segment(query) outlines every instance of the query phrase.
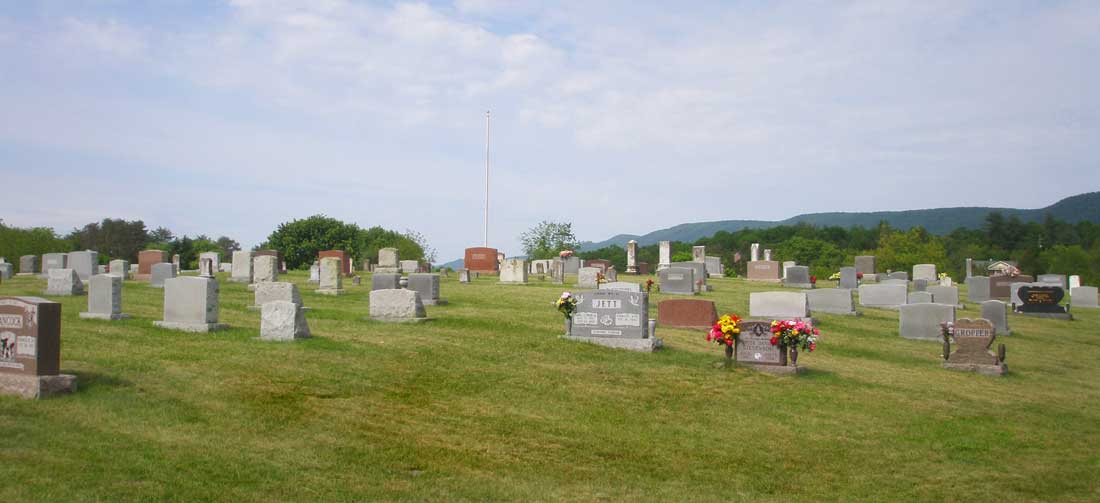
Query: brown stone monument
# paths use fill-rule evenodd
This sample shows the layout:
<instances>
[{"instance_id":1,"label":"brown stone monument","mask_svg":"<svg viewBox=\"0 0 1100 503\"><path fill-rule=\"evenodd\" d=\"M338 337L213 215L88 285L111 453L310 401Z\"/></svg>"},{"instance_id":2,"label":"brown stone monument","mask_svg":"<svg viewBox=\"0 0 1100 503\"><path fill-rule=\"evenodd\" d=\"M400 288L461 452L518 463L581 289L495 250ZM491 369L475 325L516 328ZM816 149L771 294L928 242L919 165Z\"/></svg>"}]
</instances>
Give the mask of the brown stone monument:
<instances>
[{"instance_id":1,"label":"brown stone monument","mask_svg":"<svg viewBox=\"0 0 1100 503\"><path fill-rule=\"evenodd\" d=\"M473 247L465 249L464 263L464 267L472 272L488 274L499 274L498 250L494 248L482 247Z\"/></svg>"},{"instance_id":2,"label":"brown stone monument","mask_svg":"<svg viewBox=\"0 0 1100 503\"><path fill-rule=\"evenodd\" d=\"M61 304L36 297L0 297L0 393L15 395L25 398L43 398L51 395L75 391L76 376L59 374L61 314Z\"/></svg>"},{"instance_id":3,"label":"brown stone monument","mask_svg":"<svg viewBox=\"0 0 1100 503\"><path fill-rule=\"evenodd\" d=\"M951 352L950 343L945 340L944 347L944 357L943 368L954 370L976 372L986 375L1003 376L1007 371L1007 367L1004 363L1005 350L1003 344L998 348L998 355L989 350L996 338L994 326L989 320L979 318L975 320L964 318L955 322L952 338L955 342L955 351Z\"/></svg>"},{"instance_id":4,"label":"brown stone monument","mask_svg":"<svg viewBox=\"0 0 1100 503\"><path fill-rule=\"evenodd\" d=\"M754 281L773 282L777 283L781 281L780 276L780 265L778 261L752 261L747 264L747 279Z\"/></svg>"},{"instance_id":5,"label":"brown stone monument","mask_svg":"<svg viewBox=\"0 0 1100 503\"><path fill-rule=\"evenodd\" d=\"M1034 282L1034 278L1029 275L1022 275L1012 276L1005 275L1001 276L989 276L990 288L989 297L999 299L1007 299L1011 297L1011 283L1030 283Z\"/></svg>"},{"instance_id":6,"label":"brown stone monument","mask_svg":"<svg viewBox=\"0 0 1100 503\"><path fill-rule=\"evenodd\" d=\"M344 276L350 276L351 272L351 260L343 250L327 250L319 252L318 257L318 261L324 258L331 257L340 259L342 272Z\"/></svg>"},{"instance_id":7,"label":"brown stone monument","mask_svg":"<svg viewBox=\"0 0 1100 503\"><path fill-rule=\"evenodd\" d=\"M713 301L698 299L670 299L661 301L658 305L658 325L662 327L710 329L718 319L715 305Z\"/></svg>"},{"instance_id":8,"label":"brown stone monument","mask_svg":"<svg viewBox=\"0 0 1100 503\"><path fill-rule=\"evenodd\" d=\"M168 252L161 250L144 250L138 253L138 271L134 278L136 280L148 281L151 277L151 269L154 264L161 263L165 263L169 262L169 257Z\"/></svg>"}]
</instances>

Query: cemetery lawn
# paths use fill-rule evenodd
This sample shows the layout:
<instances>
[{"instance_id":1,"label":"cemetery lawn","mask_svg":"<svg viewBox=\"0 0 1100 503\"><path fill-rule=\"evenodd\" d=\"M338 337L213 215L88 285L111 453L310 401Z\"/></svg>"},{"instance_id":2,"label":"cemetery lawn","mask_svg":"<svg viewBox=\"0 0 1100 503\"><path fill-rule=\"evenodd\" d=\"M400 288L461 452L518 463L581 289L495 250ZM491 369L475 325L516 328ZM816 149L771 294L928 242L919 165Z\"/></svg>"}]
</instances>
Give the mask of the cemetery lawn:
<instances>
[{"instance_id":1,"label":"cemetery lawn","mask_svg":"<svg viewBox=\"0 0 1100 503\"><path fill-rule=\"evenodd\" d=\"M0 501L341 501L508 500L545 501L1100 501L1100 310L1074 312L1075 322L1009 315L1013 336L997 339L1007 345L1008 377L997 378L940 369L940 343L900 339L896 311L864 309L861 317L820 315L822 338L818 351L799 355L809 372L799 377L765 375L745 368L721 369L722 349L704 340L702 331L657 328L667 349L648 355L562 340L563 321L552 305L563 288L534 278L527 286L503 286L487 276L463 286L452 273L441 288L450 305L427 307L431 321L416 325L366 321L369 277L340 297L316 295L304 272L282 277L300 285L314 339L287 343L258 341L259 313L247 309L253 294L221 274L221 320L233 328L213 334L187 334L152 327L161 316L163 292L136 281L125 282L122 309L135 318L119 322L78 319L87 297L52 298L63 303L62 372L78 375L77 394L38 401L0 396ZM749 293L778 287L722 278L704 298L716 301L720 313L747 314ZM18 276L0 285L0 295L40 295L46 281ZM980 313L969 303L959 317ZM651 298L651 317L662 297Z\"/></svg>"}]
</instances>

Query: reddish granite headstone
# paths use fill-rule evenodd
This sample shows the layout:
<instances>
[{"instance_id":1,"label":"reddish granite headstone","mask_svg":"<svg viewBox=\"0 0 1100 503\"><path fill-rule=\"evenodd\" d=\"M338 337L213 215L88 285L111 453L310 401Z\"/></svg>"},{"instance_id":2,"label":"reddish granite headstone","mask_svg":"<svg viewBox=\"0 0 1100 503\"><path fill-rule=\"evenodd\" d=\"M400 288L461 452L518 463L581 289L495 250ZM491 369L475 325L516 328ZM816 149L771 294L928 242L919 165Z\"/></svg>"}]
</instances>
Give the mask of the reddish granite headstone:
<instances>
[{"instance_id":1,"label":"reddish granite headstone","mask_svg":"<svg viewBox=\"0 0 1100 503\"><path fill-rule=\"evenodd\" d=\"M606 273L612 264L610 261L603 259L594 259L590 260L585 260L585 267L595 267L600 268L602 273Z\"/></svg>"},{"instance_id":2,"label":"reddish granite headstone","mask_svg":"<svg viewBox=\"0 0 1100 503\"><path fill-rule=\"evenodd\" d=\"M165 263L169 262L169 256L168 252L161 250L145 250L138 253L138 271L135 279L147 280L151 275L151 268L154 264L161 263Z\"/></svg>"},{"instance_id":3,"label":"reddish granite headstone","mask_svg":"<svg viewBox=\"0 0 1100 503\"><path fill-rule=\"evenodd\" d=\"M499 273L498 250L494 248L482 247L473 247L465 249L464 267L470 271L479 273L492 274Z\"/></svg>"},{"instance_id":4,"label":"reddish granite headstone","mask_svg":"<svg viewBox=\"0 0 1100 503\"><path fill-rule=\"evenodd\" d=\"M76 377L59 375L61 312L61 304L36 297L0 297L0 392L31 398L37 398L56 393L72 391Z\"/></svg>"},{"instance_id":5,"label":"reddish granite headstone","mask_svg":"<svg viewBox=\"0 0 1100 503\"><path fill-rule=\"evenodd\" d=\"M757 281L780 282L780 265L778 261L750 261L747 266L747 279Z\"/></svg>"},{"instance_id":6,"label":"reddish granite headstone","mask_svg":"<svg viewBox=\"0 0 1100 503\"><path fill-rule=\"evenodd\" d=\"M649 263L645 262L637 262L638 272L639 275L650 275Z\"/></svg>"},{"instance_id":7,"label":"reddish granite headstone","mask_svg":"<svg viewBox=\"0 0 1100 503\"><path fill-rule=\"evenodd\" d=\"M318 261L324 258L332 257L340 259L342 266L344 276L349 276L351 272L351 261L347 254L342 250L328 250L319 252L318 257Z\"/></svg>"},{"instance_id":8,"label":"reddish granite headstone","mask_svg":"<svg viewBox=\"0 0 1100 503\"><path fill-rule=\"evenodd\" d=\"M697 299L674 299L661 301L658 305L658 325L663 327L686 328L711 328L718 318L715 305L713 301Z\"/></svg>"},{"instance_id":9,"label":"reddish granite headstone","mask_svg":"<svg viewBox=\"0 0 1100 503\"><path fill-rule=\"evenodd\" d=\"M285 263L282 258L281 252L274 250L258 250L254 252L254 257L259 256L272 256L276 257L276 261L280 269L279 273L285 274L286 272Z\"/></svg>"}]
</instances>

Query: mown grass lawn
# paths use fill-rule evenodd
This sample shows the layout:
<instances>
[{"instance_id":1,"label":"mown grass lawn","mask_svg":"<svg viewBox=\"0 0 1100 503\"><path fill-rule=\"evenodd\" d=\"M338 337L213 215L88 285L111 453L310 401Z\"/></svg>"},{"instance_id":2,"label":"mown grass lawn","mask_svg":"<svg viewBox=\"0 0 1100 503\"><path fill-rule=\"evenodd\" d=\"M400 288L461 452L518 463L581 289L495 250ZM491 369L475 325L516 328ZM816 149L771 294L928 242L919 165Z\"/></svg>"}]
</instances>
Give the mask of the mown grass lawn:
<instances>
[{"instance_id":1,"label":"mown grass lawn","mask_svg":"<svg viewBox=\"0 0 1100 503\"><path fill-rule=\"evenodd\" d=\"M1077 311L1073 322L1010 316L1013 336L997 339L1007 345L1010 374L1002 379L940 369L940 343L900 339L895 311L864 309L861 317L820 315L820 350L798 358L811 371L797 378L715 367L723 352L697 331L657 328L666 350L642 354L560 340L564 322L551 304L563 288L535 279L527 286L502 286L487 276L465 286L453 274L441 287L449 305L428 308L431 322L406 325L366 321L369 278L340 298L317 295L303 273L291 273L306 302L313 339L287 344L258 341L259 313L247 310L253 294L221 276L221 319L233 328L213 334L186 334L152 327L162 310L162 291L131 281L124 288L123 307L134 319L117 322L78 319L87 297L53 298L63 303L62 369L78 376L78 394L40 401L0 397L0 500L339 501L415 500L906 501L1100 501L1100 311ZM748 293L776 287L723 278L706 295L723 312L747 314ZM45 280L19 277L0 284L0 295L40 295ZM653 318L662 295L650 299ZM959 314L978 316L976 305Z\"/></svg>"}]
</instances>

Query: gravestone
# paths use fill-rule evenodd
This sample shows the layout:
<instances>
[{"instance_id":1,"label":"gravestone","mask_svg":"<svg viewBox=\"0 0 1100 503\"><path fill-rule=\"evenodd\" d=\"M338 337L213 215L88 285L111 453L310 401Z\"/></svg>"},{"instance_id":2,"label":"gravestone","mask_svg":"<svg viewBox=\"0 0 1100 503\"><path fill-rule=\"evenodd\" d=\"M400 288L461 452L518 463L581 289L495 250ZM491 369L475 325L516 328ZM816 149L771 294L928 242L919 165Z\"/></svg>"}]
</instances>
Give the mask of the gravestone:
<instances>
[{"instance_id":1,"label":"gravestone","mask_svg":"<svg viewBox=\"0 0 1100 503\"><path fill-rule=\"evenodd\" d=\"M899 307L899 335L904 338L913 339L936 340L942 340L941 323L955 322L955 306L935 303L907 304Z\"/></svg>"},{"instance_id":2,"label":"gravestone","mask_svg":"<svg viewBox=\"0 0 1100 503\"><path fill-rule=\"evenodd\" d=\"M694 262L705 263L705 246L692 246L692 261Z\"/></svg>"},{"instance_id":3,"label":"gravestone","mask_svg":"<svg viewBox=\"0 0 1100 503\"><path fill-rule=\"evenodd\" d=\"M1003 361L1004 352L1003 344L996 355L990 349L996 337L994 326L989 320L983 319L974 320L963 318L954 323L953 330L951 337L955 344L954 351L950 351L942 365L945 369L975 372L987 375L1002 376L1008 371ZM944 348L950 350L950 345L945 343Z\"/></svg>"},{"instance_id":4,"label":"gravestone","mask_svg":"<svg viewBox=\"0 0 1100 503\"><path fill-rule=\"evenodd\" d=\"M108 271L108 266L106 265L98 265L95 267L96 273L97 274L106 274Z\"/></svg>"},{"instance_id":5,"label":"gravestone","mask_svg":"<svg viewBox=\"0 0 1100 503\"><path fill-rule=\"evenodd\" d=\"M670 267L689 268L693 269L694 286L696 293L707 291L711 291L711 287L707 285L705 264L698 262L673 262Z\"/></svg>"},{"instance_id":6,"label":"gravestone","mask_svg":"<svg viewBox=\"0 0 1100 503\"><path fill-rule=\"evenodd\" d=\"M1071 308L1098 308L1098 289L1095 287L1089 287L1075 287L1070 290L1071 297L1070 302Z\"/></svg>"},{"instance_id":7,"label":"gravestone","mask_svg":"<svg viewBox=\"0 0 1100 503\"><path fill-rule=\"evenodd\" d=\"M578 272L578 277L577 288L594 289L598 288L598 278L600 273L600 269L595 267L581 267Z\"/></svg>"},{"instance_id":8,"label":"gravestone","mask_svg":"<svg viewBox=\"0 0 1100 503\"><path fill-rule=\"evenodd\" d=\"M231 261L229 262L224 262L219 264L219 272L226 273L231 273L232 271L232 263Z\"/></svg>"},{"instance_id":9,"label":"gravestone","mask_svg":"<svg viewBox=\"0 0 1100 503\"><path fill-rule=\"evenodd\" d=\"M98 273L97 267L98 265L98 252L89 250L83 251L76 251L68 253L68 268L75 270L82 281L86 281Z\"/></svg>"},{"instance_id":10,"label":"gravestone","mask_svg":"<svg viewBox=\"0 0 1100 503\"><path fill-rule=\"evenodd\" d=\"M219 311L219 285L216 279L189 276L166 279L164 283L164 297L163 320L153 322L156 327L189 332L208 332L224 329L227 325L218 323Z\"/></svg>"},{"instance_id":11,"label":"gravestone","mask_svg":"<svg viewBox=\"0 0 1100 503\"><path fill-rule=\"evenodd\" d=\"M403 260L399 262L399 268L401 273L408 274L414 273L418 272L419 268L419 262L415 260Z\"/></svg>"},{"instance_id":12,"label":"gravestone","mask_svg":"<svg viewBox=\"0 0 1100 503\"><path fill-rule=\"evenodd\" d=\"M286 341L310 337L310 330L305 317L305 311L301 306L292 302L276 300L262 303L261 310L260 340ZM260 285L278 284L269 282Z\"/></svg>"},{"instance_id":13,"label":"gravestone","mask_svg":"<svg viewBox=\"0 0 1100 503\"><path fill-rule=\"evenodd\" d=\"M458 270L459 275L458 279L460 283L469 283L471 279L469 269L462 268ZM373 291L373 286L372 289Z\"/></svg>"},{"instance_id":14,"label":"gravestone","mask_svg":"<svg viewBox=\"0 0 1100 503\"><path fill-rule=\"evenodd\" d=\"M575 256L571 256L563 259L563 263L564 269L565 274L577 274L581 266L582 266L580 258Z\"/></svg>"},{"instance_id":15,"label":"gravestone","mask_svg":"<svg viewBox=\"0 0 1100 503\"><path fill-rule=\"evenodd\" d=\"M1022 302L1019 293L1020 288L1027 286L1046 286L1046 284L1031 282L1027 283L1020 282L1016 283L1011 283L1010 288L1009 303L1015 306L1019 306Z\"/></svg>"},{"instance_id":16,"label":"gravestone","mask_svg":"<svg viewBox=\"0 0 1100 503\"><path fill-rule=\"evenodd\" d=\"M558 259L556 259L551 262L551 271L550 271L552 283L557 284L564 284L565 276L565 261Z\"/></svg>"},{"instance_id":17,"label":"gravestone","mask_svg":"<svg viewBox=\"0 0 1100 503\"><path fill-rule=\"evenodd\" d=\"M338 271L341 276L351 276L351 259L344 250L327 250L318 252L318 260L322 261L326 258L336 258L338 261ZM394 252L396 259L396 249Z\"/></svg>"},{"instance_id":18,"label":"gravestone","mask_svg":"<svg viewBox=\"0 0 1100 503\"><path fill-rule=\"evenodd\" d=\"M121 312L121 306L122 278L116 275L100 274L89 279L88 307L86 312L79 313L79 318L92 319L117 320L130 318L130 316Z\"/></svg>"},{"instance_id":19,"label":"gravestone","mask_svg":"<svg viewBox=\"0 0 1100 503\"><path fill-rule=\"evenodd\" d=\"M48 271L54 269L62 269L69 268L68 261L68 254L64 253L47 253L42 256L40 271L43 277L48 277Z\"/></svg>"},{"instance_id":20,"label":"gravestone","mask_svg":"<svg viewBox=\"0 0 1100 503\"><path fill-rule=\"evenodd\" d=\"M752 243L750 247L750 262L755 262L761 259L759 253L760 247L759 243Z\"/></svg>"},{"instance_id":21,"label":"gravestone","mask_svg":"<svg viewBox=\"0 0 1100 503\"><path fill-rule=\"evenodd\" d=\"M638 274L637 261L637 246L638 244L636 240L630 240L627 244L627 263L626 274Z\"/></svg>"},{"instance_id":22,"label":"gravestone","mask_svg":"<svg viewBox=\"0 0 1100 503\"><path fill-rule=\"evenodd\" d=\"M286 273L285 264L283 261L282 253L277 250L255 250L253 258L264 256L269 256L274 258L278 274ZM350 259L348 263L350 264Z\"/></svg>"},{"instance_id":23,"label":"gravestone","mask_svg":"<svg viewBox=\"0 0 1100 503\"><path fill-rule=\"evenodd\" d=\"M926 291L928 287L929 281L925 279L915 279L913 282L913 290L917 292L922 292Z\"/></svg>"},{"instance_id":24,"label":"gravestone","mask_svg":"<svg viewBox=\"0 0 1100 503\"><path fill-rule=\"evenodd\" d=\"M997 300L988 300L981 303L981 318L988 320L993 324L996 334L1004 336L1011 335L1011 331L1008 324L1007 309L1007 303Z\"/></svg>"},{"instance_id":25,"label":"gravestone","mask_svg":"<svg viewBox=\"0 0 1100 503\"><path fill-rule=\"evenodd\" d=\"M1071 275L1068 280L1070 289L1075 288L1082 286L1081 284L1081 280L1079 275Z\"/></svg>"},{"instance_id":26,"label":"gravestone","mask_svg":"<svg viewBox=\"0 0 1100 503\"><path fill-rule=\"evenodd\" d=\"M651 352L663 346L662 341L652 336L649 329L648 310L648 295L643 292L626 292L614 290L576 292L574 295L578 303L565 338L602 345L609 347L646 352Z\"/></svg>"},{"instance_id":27,"label":"gravestone","mask_svg":"<svg viewBox=\"0 0 1100 503\"><path fill-rule=\"evenodd\" d=\"M310 274L308 282L315 283L319 283L320 279L320 267L319 262L316 262L310 266Z\"/></svg>"},{"instance_id":28,"label":"gravestone","mask_svg":"<svg viewBox=\"0 0 1100 503\"><path fill-rule=\"evenodd\" d=\"M640 292L641 288L640 284L627 282L610 282L597 285L599 290L614 290L632 292Z\"/></svg>"},{"instance_id":29,"label":"gravestone","mask_svg":"<svg viewBox=\"0 0 1100 503\"><path fill-rule=\"evenodd\" d=\"M659 302L657 319L660 326L674 328L684 328L709 329L719 320L714 301L698 299L670 299Z\"/></svg>"},{"instance_id":30,"label":"gravestone","mask_svg":"<svg viewBox=\"0 0 1100 503\"><path fill-rule=\"evenodd\" d=\"M277 257L269 255L254 256L253 263L253 284L278 281L279 270L279 266L277 262Z\"/></svg>"},{"instance_id":31,"label":"gravestone","mask_svg":"<svg viewBox=\"0 0 1100 503\"><path fill-rule=\"evenodd\" d=\"M254 253L251 251L239 250L233 252L232 259L232 271L229 280L233 282L238 282L252 284L254 275L253 265Z\"/></svg>"},{"instance_id":32,"label":"gravestone","mask_svg":"<svg viewBox=\"0 0 1100 503\"><path fill-rule=\"evenodd\" d=\"M797 262L793 261L783 261L781 267L781 279L785 280L787 277L787 270L789 267L793 267L797 265Z\"/></svg>"},{"instance_id":33,"label":"gravestone","mask_svg":"<svg viewBox=\"0 0 1100 503\"><path fill-rule=\"evenodd\" d=\"M5 280L10 279L13 275L13 271L14 269L13 264L6 263L0 263L0 279Z\"/></svg>"},{"instance_id":34,"label":"gravestone","mask_svg":"<svg viewBox=\"0 0 1100 503\"><path fill-rule=\"evenodd\" d=\"M705 266L708 277L713 278L717 278L724 277L724 266L722 265L720 257L708 256L705 259Z\"/></svg>"},{"instance_id":35,"label":"gravestone","mask_svg":"<svg viewBox=\"0 0 1100 503\"><path fill-rule=\"evenodd\" d=\"M783 319L810 318L810 313L807 294L803 292L750 292L749 307L750 316L756 318Z\"/></svg>"},{"instance_id":36,"label":"gravestone","mask_svg":"<svg viewBox=\"0 0 1100 503\"><path fill-rule=\"evenodd\" d=\"M370 292L369 306L370 318L373 320L389 322L417 322L427 320L426 312L418 291L403 289L388 289L386 290L374 290Z\"/></svg>"},{"instance_id":37,"label":"gravestone","mask_svg":"<svg viewBox=\"0 0 1100 503\"><path fill-rule=\"evenodd\" d=\"M936 265L934 264L918 264L913 266L913 280L922 279L932 283L938 279Z\"/></svg>"},{"instance_id":38,"label":"gravestone","mask_svg":"<svg viewBox=\"0 0 1100 503\"><path fill-rule=\"evenodd\" d=\"M210 257L199 258L199 276L206 277L215 277L216 269L214 265L214 261Z\"/></svg>"},{"instance_id":39,"label":"gravestone","mask_svg":"<svg viewBox=\"0 0 1100 503\"><path fill-rule=\"evenodd\" d=\"M658 271L658 277L661 293L666 294L694 295L696 293L694 276L695 270L690 268L674 267L669 267Z\"/></svg>"},{"instance_id":40,"label":"gravestone","mask_svg":"<svg viewBox=\"0 0 1100 503\"><path fill-rule=\"evenodd\" d=\"M738 337L735 350L735 358L738 364L747 365L756 370L780 374L802 373L805 368L788 364L787 353L783 347L771 344L771 320L755 320L747 319L740 322L741 332Z\"/></svg>"},{"instance_id":41,"label":"gravestone","mask_svg":"<svg viewBox=\"0 0 1100 503\"><path fill-rule=\"evenodd\" d=\"M909 280L908 273L901 271L894 271L896 272L891 272L887 274L887 279L901 280L908 282Z\"/></svg>"},{"instance_id":42,"label":"gravestone","mask_svg":"<svg viewBox=\"0 0 1100 503\"><path fill-rule=\"evenodd\" d=\"M850 289L858 288L859 284L856 267L840 267L840 273L839 288Z\"/></svg>"},{"instance_id":43,"label":"gravestone","mask_svg":"<svg viewBox=\"0 0 1100 503\"><path fill-rule=\"evenodd\" d=\"M660 271L671 267L671 246L670 241L659 241L659 258L658 271Z\"/></svg>"},{"instance_id":44,"label":"gravestone","mask_svg":"<svg viewBox=\"0 0 1100 503\"><path fill-rule=\"evenodd\" d=\"M516 258L504 260L500 265L499 273L500 275L499 282L505 284L526 284L528 281L528 275L525 260Z\"/></svg>"},{"instance_id":45,"label":"gravestone","mask_svg":"<svg viewBox=\"0 0 1100 503\"><path fill-rule=\"evenodd\" d=\"M277 301L294 303L304 310L310 309L303 306L303 301L299 291L294 283L286 282L267 282L257 284L254 293L254 304L247 307L252 310L260 310L264 304Z\"/></svg>"},{"instance_id":46,"label":"gravestone","mask_svg":"<svg viewBox=\"0 0 1100 503\"><path fill-rule=\"evenodd\" d=\"M953 286L953 279L949 276L945 276L939 280L939 284L942 286L949 286L947 287Z\"/></svg>"},{"instance_id":47,"label":"gravestone","mask_svg":"<svg viewBox=\"0 0 1100 503\"><path fill-rule=\"evenodd\" d=\"M397 273L376 273L372 275L371 290L396 289L400 288L401 275Z\"/></svg>"},{"instance_id":48,"label":"gravestone","mask_svg":"<svg viewBox=\"0 0 1100 503\"><path fill-rule=\"evenodd\" d=\"M367 272L372 272L371 261L371 259L364 259L362 262L362 271Z\"/></svg>"},{"instance_id":49,"label":"gravestone","mask_svg":"<svg viewBox=\"0 0 1100 503\"><path fill-rule=\"evenodd\" d=\"M958 288L954 286L949 286L933 285L928 287L926 291L932 294L935 303L952 305L959 309L963 309L963 306L960 304L959 299Z\"/></svg>"},{"instance_id":50,"label":"gravestone","mask_svg":"<svg viewBox=\"0 0 1100 503\"><path fill-rule=\"evenodd\" d=\"M339 257L327 257L320 259L319 280L319 285L316 293L327 295L340 295L344 293L342 286L342 281L343 275L342 270L343 266L342 261Z\"/></svg>"},{"instance_id":51,"label":"gravestone","mask_svg":"<svg viewBox=\"0 0 1100 503\"><path fill-rule=\"evenodd\" d=\"M424 305L443 305L448 304L446 300L440 298L440 289L441 279L439 274L433 273L415 273L408 276L407 289L419 292L421 300Z\"/></svg>"},{"instance_id":52,"label":"gravestone","mask_svg":"<svg viewBox=\"0 0 1100 503\"><path fill-rule=\"evenodd\" d=\"M59 394L73 392L76 388L76 376L60 373L61 317L61 304L36 297L15 297L5 296L0 298L0 393L31 399L37 399Z\"/></svg>"},{"instance_id":53,"label":"gravestone","mask_svg":"<svg viewBox=\"0 0 1100 503\"><path fill-rule=\"evenodd\" d=\"M973 303L980 303L991 299L990 292L990 278L983 276L971 276L965 280L968 291L968 300Z\"/></svg>"},{"instance_id":54,"label":"gravestone","mask_svg":"<svg viewBox=\"0 0 1100 503\"><path fill-rule=\"evenodd\" d=\"M601 273L606 273L607 269L611 266L611 262L603 259L594 259L590 260L585 260L584 267L596 268L600 270Z\"/></svg>"},{"instance_id":55,"label":"gravestone","mask_svg":"<svg viewBox=\"0 0 1100 503\"><path fill-rule=\"evenodd\" d=\"M858 287L860 305L865 307L888 308L896 308L907 303L907 286L903 284L863 284Z\"/></svg>"},{"instance_id":56,"label":"gravestone","mask_svg":"<svg viewBox=\"0 0 1100 503\"><path fill-rule=\"evenodd\" d=\"M1039 283L1053 284L1065 289L1067 288L1067 279L1066 275L1060 274L1041 274L1036 278L1036 282Z\"/></svg>"},{"instance_id":57,"label":"gravestone","mask_svg":"<svg viewBox=\"0 0 1100 503\"><path fill-rule=\"evenodd\" d=\"M43 294L57 296L67 296L82 295L85 293L82 281L74 270L65 268L67 269L51 269L48 274L47 285L47 289Z\"/></svg>"},{"instance_id":58,"label":"gravestone","mask_svg":"<svg viewBox=\"0 0 1100 503\"><path fill-rule=\"evenodd\" d=\"M854 291L851 289L839 288L831 288L827 289L816 289L805 292L807 299L809 309L812 315L819 312L832 314L845 315L856 315L860 314L854 308Z\"/></svg>"},{"instance_id":59,"label":"gravestone","mask_svg":"<svg viewBox=\"0 0 1100 503\"><path fill-rule=\"evenodd\" d=\"M747 264L747 279L754 281L773 282L780 283L780 263L773 261L753 261Z\"/></svg>"},{"instance_id":60,"label":"gravestone","mask_svg":"<svg viewBox=\"0 0 1100 503\"><path fill-rule=\"evenodd\" d=\"M887 285L900 285L906 287L908 290L909 283L907 280L901 279L884 279L878 284Z\"/></svg>"},{"instance_id":61,"label":"gravestone","mask_svg":"<svg viewBox=\"0 0 1100 503\"><path fill-rule=\"evenodd\" d=\"M177 277L176 270L174 265L170 263L159 263L152 266L149 284L151 287L158 288L163 288L166 280Z\"/></svg>"},{"instance_id":62,"label":"gravestone","mask_svg":"<svg viewBox=\"0 0 1100 503\"><path fill-rule=\"evenodd\" d=\"M808 266L793 266L788 268L787 269L787 279L783 281L783 285L787 287L796 288L810 289L814 288L814 284L810 280L810 274Z\"/></svg>"},{"instance_id":63,"label":"gravestone","mask_svg":"<svg viewBox=\"0 0 1100 503\"><path fill-rule=\"evenodd\" d=\"M114 276L118 276L123 280L127 279L129 275L130 266L129 261L117 259L109 262L108 273Z\"/></svg>"},{"instance_id":64,"label":"gravestone","mask_svg":"<svg viewBox=\"0 0 1100 503\"><path fill-rule=\"evenodd\" d=\"M857 273L866 274L877 274L877 261L875 256L856 256L854 260L854 266Z\"/></svg>"},{"instance_id":65,"label":"gravestone","mask_svg":"<svg viewBox=\"0 0 1100 503\"><path fill-rule=\"evenodd\" d=\"M474 247L465 249L464 267L470 271L475 272L489 274L497 274L499 271L498 250L494 248L484 247Z\"/></svg>"},{"instance_id":66,"label":"gravestone","mask_svg":"<svg viewBox=\"0 0 1100 503\"><path fill-rule=\"evenodd\" d=\"M1006 275L1002 276L989 276L990 286L990 297L998 299L1011 299L1012 283L1029 283L1033 282L1033 277L1028 275L1023 275L1011 276Z\"/></svg>"},{"instance_id":67,"label":"gravestone","mask_svg":"<svg viewBox=\"0 0 1100 503\"><path fill-rule=\"evenodd\" d=\"M30 275L38 272L38 268L37 257L33 255L25 255L20 257L20 261L19 275Z\"/></svg>"},{"instance_id":68,"label":"gravestone","mask_svg":"<svg viewBox=\"0 0 1100 503\"><path fill-rule=\"evenodd\" d=\"M912 292L908 294L908 304L933 303L934 297L932 293L925 291L920 291L916 292Z\"/></svg>"},{"instance_id":69,"label":"gravestone","mask_svg":"<svg viewBox=\"0 0 1100 503\"><path fill-rule=\"evenodd\" d=\"M177 275L181 269L181 259L179 254L175 254L172 256L171 263Z\"/></svg>"},{"instance_id":70,"label":"gravestone","mask_svg":"<svg viewBox=\"0 0 1100 503\"><path fill-rule=\"evenodd\" d=\"M618 282L617 275L617 271L613 264L605 272L605 278L607 281L614 282Z\"/></svg>"},{"instance_id":71,"label":"gravestone","mask_svg":"<svg viewBox=\"0 0 1100 503\"><path fill-rule=\"evenodd\" d=\"M211 260L212 264L213 270L216 271L220 270L220 253L212 251L210 252L204 252L200 253L198 257L201 264L202 259L207 259Z\"/></svg>"},{"instance_id":72,"label":"gravestone","mask_svg":"<svg viewBox=\"0 0 1100 503\"><path fill-rule=\"evenodd\" d=\"M1029 284L1019 288L1018 293L1021 303L1016 306L1015 313L1039 317L1072 320L1072 317L1060 303L1064 296L1065 292L1061 287L1049 284Z\"/></svg>"}]
</instances>

